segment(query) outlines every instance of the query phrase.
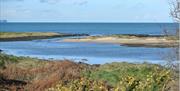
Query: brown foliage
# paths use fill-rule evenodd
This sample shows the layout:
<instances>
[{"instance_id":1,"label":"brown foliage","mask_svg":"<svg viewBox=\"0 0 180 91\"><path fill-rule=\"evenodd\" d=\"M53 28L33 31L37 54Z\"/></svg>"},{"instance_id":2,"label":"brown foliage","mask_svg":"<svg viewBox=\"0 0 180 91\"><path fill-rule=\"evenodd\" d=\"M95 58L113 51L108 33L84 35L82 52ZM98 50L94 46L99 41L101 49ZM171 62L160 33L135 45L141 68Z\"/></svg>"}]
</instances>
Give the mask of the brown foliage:
<instances>
[{"instance_id":1,"label":"brown foliage","mask_svg":"<svg viewBox=\"0 0 180 91\"><path fill-rule=\"evenodd\" d=\"M21 85L19 88L18 84L8 84L5 86L9 88L2 88L4 89L17 90L19 89L31 91L42 91L45 89L53 86L60 81L60 80L65 82L66 81L79 78L80 76L80 72L82 69L80 65L74 62L72 62L67 60L65 61L48 61L47 60L48 64L41 67L27 68L21 68L14 64L8 66L4 69L0 69L0 73L2 74L2 78L5 79L13 79L21 81L23 81L27 82L27 85Z\"/></svg>"}]
</instances>

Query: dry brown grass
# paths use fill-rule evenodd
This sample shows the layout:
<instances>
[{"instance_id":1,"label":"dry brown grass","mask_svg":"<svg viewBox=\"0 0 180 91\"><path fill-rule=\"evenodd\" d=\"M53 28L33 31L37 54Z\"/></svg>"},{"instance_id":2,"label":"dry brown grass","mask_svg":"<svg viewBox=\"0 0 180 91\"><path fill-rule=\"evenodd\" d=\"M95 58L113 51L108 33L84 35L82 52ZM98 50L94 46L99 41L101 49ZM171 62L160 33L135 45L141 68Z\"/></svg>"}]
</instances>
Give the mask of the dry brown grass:
<instances>
[{"instance_id":1,"label":"dry brown grass","mask_svg":"<svg viewBox=\"0 0 180 91\"><path fill-rule=\"evenodd\" d=\"M1 69L0 72L2 76L3 79L11 79L25 82L27 83L26 85L12 84L2 84L4 85L4 89L2 85L1 88L1 89L16 90L20 90L37 91L42 91L53 86L57 84L60 80L65 82L69 80L76 79L80 78L80 73L82 69L82 67L78 64L74 62L66 60L64 61L46 61L49 63L46 65L38 67L26 68L21 68L19 67L15 64L8 65L5 69Z\"/></svg>"}]
</instances>

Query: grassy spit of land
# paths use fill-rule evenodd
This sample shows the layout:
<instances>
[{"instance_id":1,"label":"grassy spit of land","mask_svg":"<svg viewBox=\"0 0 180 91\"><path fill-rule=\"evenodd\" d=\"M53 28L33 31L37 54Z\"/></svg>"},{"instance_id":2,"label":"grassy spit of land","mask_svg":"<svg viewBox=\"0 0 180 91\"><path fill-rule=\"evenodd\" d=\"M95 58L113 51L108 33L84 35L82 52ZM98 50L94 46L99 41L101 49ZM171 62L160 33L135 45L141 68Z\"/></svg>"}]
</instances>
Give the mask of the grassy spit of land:
<instances>
[{"instance_id":1,"label":"grassy spit of land","mask_svg":"<svg viewBox=\"0 0 180 91\"><path fill-rule=\"evenodd\" d=\"M179 38L177 36L173 36L172 34L172 36L156 35L143 35L139 34L141 35L135 34L115 34L117 35L112 35L96 36L90 36L83 38L78 38L64 39L64 42L88 42L105 43L115 43L127 46L134 46L138 47L138 46L142 47L140 46L147 47L177 47L179 44Z\"/></svg>"},{"instance_id":2,"label":"grassy spit of land","mask_svg":"<svg viewBox=\"0 0 180 91\"><path fill-rule=\"evenodd\" d=\"M88 34L70 34L62 33L48 32L0 32L0 41L22 41L29 40L40 39L53 38L60 37L75 36L84 36Z\"/></svg>"},{"instance_id":3,"label":"grassy spit of land","mask_svg":"<svg viewBox=\"0 0 180 91\"><path fill-rule=\"evenodd\" d=\"M52 61L36 59L37 58L22 57L18 57L1 53L0 54L0 90L7 91L5 90L16 91L178 91L178 75L176 78L175 72L165 67L159 65L144 63L143 64L121 63L116 62L100 65L91 65L79 62L79 63L67 60Z\"/></svg>"}]
</instances>

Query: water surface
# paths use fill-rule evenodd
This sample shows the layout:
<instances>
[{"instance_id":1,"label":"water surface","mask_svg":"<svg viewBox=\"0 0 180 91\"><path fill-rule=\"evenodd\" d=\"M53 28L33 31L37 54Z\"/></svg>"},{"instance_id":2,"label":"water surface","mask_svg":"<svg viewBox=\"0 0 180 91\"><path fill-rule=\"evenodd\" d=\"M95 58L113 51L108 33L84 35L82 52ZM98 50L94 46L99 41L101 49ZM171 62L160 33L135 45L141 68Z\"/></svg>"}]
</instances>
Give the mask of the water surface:
<instances>
[{"instance_id":1,"label":"water surface","mask_svg":"<svg viewBox=\"0 0 180 91\"><path fill-rule=\"evenodd\" d=\"M81 61L83 59L87 59L88 61L88 63L95 64L99 63L101 64L109 62L118 61L123 61L140 63L145 62L156 63L163 62L162 56L162 53L166 52L171 49L167 48L155 48L135 47L129 47L121 46L118 44L95 43L81 43L61 42L57 42L57 39L50 39L48 40L40 40L28 41L8 42L1 42L0 44L0 48L6 52L6 53L15 55L20 56L25 56L36 57L44 59L69 59L77 61Z\"/></svg>"},{"instance_id":2,"label":"water surface","mask_svg":"<svg viewBox=\"0 0 180 91\"><path fill-rule=\"evenodd\" d=\"M47 59L71 59L77 61L79 61L83 59L87 59L88 61L86 62L93 64L104 64L104 63L117 61L120 62L124 61L128 62L132 62L141 63L145 61L147 62L154 63L161 63L165 61L161 58L163 58L163 54L172 49L168 48L156 48L134 47L130 47L122 46L118 44L95 43L81 43L62 42L58 42L56 41L63 38L56 38L54 39L46 39L42 40L24 41L4 42L0 42L0 49L4 50L5 53L12 54L18 56L27 56L40 58ZM93 35L119 34L152 34L156 35L163 34L163 29L166 29L171 31L172 32L177 29L180 25L173 23L1 23L0 26L0 31L19 32L49 32L72 33L85 33Z\"/></svg>"},{"instance_id":3,"label":"water surface","mask_svg":"<svg viewBox=\"0 0 180 91\"><path fill-rule=\"evenodd\" d=\"M165 29L171 31L175 30L175 29L179 28L179 24L177 23L0 23L0 31L4 31L21 32L52 32L69 33L79 33L96 34L163 34L163 30Z\"/></svg>"}]
</instances>

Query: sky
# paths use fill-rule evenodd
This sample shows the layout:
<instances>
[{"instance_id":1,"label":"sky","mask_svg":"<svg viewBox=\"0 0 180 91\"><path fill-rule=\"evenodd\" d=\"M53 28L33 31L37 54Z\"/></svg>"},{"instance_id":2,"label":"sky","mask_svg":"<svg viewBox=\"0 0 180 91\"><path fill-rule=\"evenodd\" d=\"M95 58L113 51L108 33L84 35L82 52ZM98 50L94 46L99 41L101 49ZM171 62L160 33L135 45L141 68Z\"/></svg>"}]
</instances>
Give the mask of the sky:
<instances>
[{"instance_id":1,"label":"sky","mask_svg":"<svg viewBox=\"0 0 180 91\"><path fill-rule=\"evenodd\" d=\"M172 19L169 14L169 7L168 0L0 0L0 20L6 20L14 22L172 22Z\"/></svg>"}]
</instances>

